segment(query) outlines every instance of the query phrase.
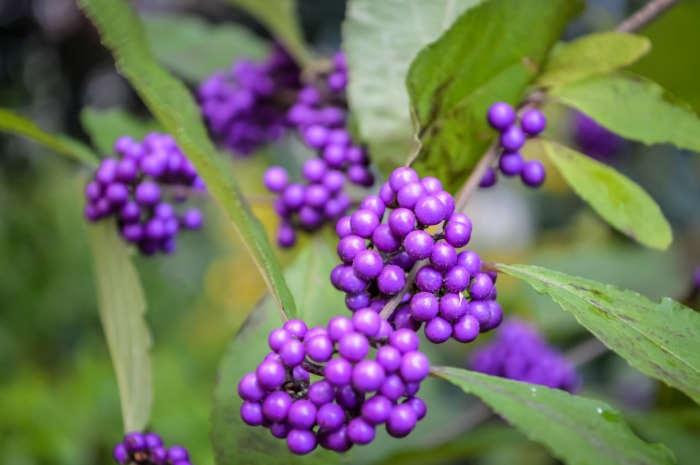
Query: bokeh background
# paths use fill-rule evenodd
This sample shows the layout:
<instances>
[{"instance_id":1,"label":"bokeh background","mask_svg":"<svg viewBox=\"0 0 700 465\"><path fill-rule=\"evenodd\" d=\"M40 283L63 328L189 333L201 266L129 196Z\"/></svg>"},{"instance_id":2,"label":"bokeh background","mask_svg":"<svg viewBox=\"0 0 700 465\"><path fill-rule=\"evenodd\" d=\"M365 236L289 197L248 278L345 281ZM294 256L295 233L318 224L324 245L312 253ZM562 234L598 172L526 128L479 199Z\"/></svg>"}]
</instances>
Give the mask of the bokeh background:
<instances>
[{"instance_id":1,"label":"bokeh background","mask_svg":"<svg viewBox=\"0 0 700 465\"><path fill-rule=\"evenodd\" d=\"M85 225L81 213L85 170L22 138L0 134L0 464L22 465L111 463L110 450L122 433L117 388L99 320ZM700 156L665 146L645 147L628 142L609 162L646 188L659 203L674 229L675 243L667 252L648 251L614 232L552 175L543 191L531 192L512 182L501 182L494 190L477 195L468 210L475 224L475 247L488 260L533 263L634 289L655 299L668 295L697 307L692 288L692 274L700 258ZM209 415L218 362L229 340L263 294L265 288L235 234L215 206L202 201L207 221L203 231L184 237L175 256L135 259L145 290L152 333L155 399L152 427L170 442L187 445L196 464L214 463L209 440ZM65 133L91 143L80 116L84 108L125 111L141 119L149 115L125 80L116 73L109 53L100 45L98 35L71 0L0 0L0 104L35 120L45 131ZM700 419L684 397L635 372L613 354L603 354L583 367L584 394L606 399L626 412L634 428L646 439L666 442L682 460L697 457ZM652 78L700 111L700 1L687 0L642 33L653 39L653 51L632 68ZM457 438L431 451L430 459L413 455L414 463L467 463L467 457L475 463L553 463L544 451L515 432L506 433L496 420L469 433L470 442L448 423L433 441ZM551 341L565 349L585 347L587 336L566 313L513 280L499 280L499 297L507 311L535 320ZM265 31L244 13L222 0L137 0L132 3L143 13L183 12L209 22L245 28L257 38L257 46L267 39ZM307 41L320 57L338 48L345 2L338 0L299 0L299 12ZM250 197L264 192L259 176L271 161L289 157L294 164L307 155L291 140L249 159L232 159L231 168ZM590 0L585 13L568 29L568 39L595 30L607 30L644 3L640 1ZM559 108L548 108L552 134L567 141L572 138L572 116ZM440 353L444 360L463 367L469 348L449 345ZM409 463L393 451L374 444L366 459ZM253 208L271 234L276 221L269 205L253 201ZM277 254L285 265L293 259L294 252ZM653 418L643 413L654 407L662 409ZM225 64L235 57L217 56ZM505 438L498 448L487 446Z\"/></svg>"}]
</instances>

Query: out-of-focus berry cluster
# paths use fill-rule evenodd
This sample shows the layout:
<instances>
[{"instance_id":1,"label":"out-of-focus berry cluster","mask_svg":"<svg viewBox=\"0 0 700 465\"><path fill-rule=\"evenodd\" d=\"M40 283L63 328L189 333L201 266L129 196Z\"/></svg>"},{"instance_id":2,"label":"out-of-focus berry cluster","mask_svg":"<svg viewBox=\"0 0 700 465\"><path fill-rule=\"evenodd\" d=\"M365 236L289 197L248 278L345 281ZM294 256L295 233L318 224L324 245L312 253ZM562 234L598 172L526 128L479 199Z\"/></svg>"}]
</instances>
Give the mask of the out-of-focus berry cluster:
<instances>
[{"instance_id":1,"label":"out-of-focus berry cluster","mask_svg":"<svg viewBox=\"0 0 700 465\"><path fill-rule=\"evenodd\" d=\"M284 327L271 331L268 340L271 351L254 372L244 376L238 384L238 394L243 400L240 411L242 420L248 425L268 428L273 436L286 440L289 450L296 454L307 454L318 446L343 453L355 445L369 444L374 438L376 428L383 425L392 437L405 437L426 414L426 405L416 394L429 371L429 360L419 350L419 341L415 332L405 329L396 331L372 309L357 310L352 319L342 316L333 317L326 327L308 328L302 320L289 320Z\"/></svg>"},{"instance_id":2,"label":"out-of-focus berry cluster","mask_svg":"<svg viewBox=\"0 0 700 465\"><path fill-rule=\"evenodd\" d=\"M573 118L573 137L576 144L581 151L592 158L604 161L609 160L619 153L625 144L625 140L616 134L601 126L596 121L582 113L576 112Z\"/></svg>"},{"instance_id":3,"label":"out-of-focus berry cluster","mask_svg":"<svg viewBox=\"0 0 700 465\"><path fill-rule=\"evenodd\" d=\"M158 434L152 433L146 433L132 432L125 435L123 441L115 446L113 452L113 456L116 462L123 465L191 465L188 452L184 447L175 445L168 448L164 447L162 439Z\"/></svg>"},{"instance_id":4,"label":"out-of-focus berry cluster","mask_svg":"<svg viewBox=\"0 0 700 465\"><path fill-rule=\"evenodd\" d=\"M480 332L496 328L502 319L502 309L496 301L495 273L481 272L481 259L476 252L468 250L457 252L470 241L472 229L471 220L465 215L456 211L453 197L443 189L439 180L432 177L420 178L414 170L403 167L395 170L380 190L379 196L368 196L353 215L340 218L335 227L340 240L336 251L343 263L335 267L331 274L331 282L338 289L346 293L346 305L352 311L369 306L379 313L392 296L406 292L399 305L388 318L395 328L407 328L418 330L425 322L425 335L431 342L440 343L452 338L462 342L471 342ZM414 266L418 266L414 282L408 282L407 276Z\"/></svg>"},{"instance_id":5,"label":"out-of-focus berry cluster","mask_svg":"<svg viewBox=\"0 0 700 465\"><path fill-rule=\"evenodd\" d=\"M487 374L540 385L563 390L573 393L579 386L579 379L572 364L566 360L556 348L549 346L543 338L534 327L517 318L510 318L504 322L496 333L494 340L486 346L475 351L469 362L470 369Z\"/></svg>"},{"instance_id":6,"label":"out-of-focus berry cluster","mask_svg":"<svg viewBox=\"0 0 700 465\"><path fill-rule=\"evenodd\" d=\"M298 130L300 138L307 146L316 151L317 157L307 161L302 168L302 182L291 183L287 172L283 167L273 166L265 173L264 182L267 189L278 195L274 208L282 220L278 231L278 244L283 247L291 247L296 241L296 230L312 232L342 216L351 205L350 197L342 190L346 180L355 185L367 187L374 183L374 177L368 167L369 158L364 147L353 142L352 137L346 127L347 114L345 91L347 83L347 70L344 54L340 52L333 57L331 70L313 83L305 86L298 92L296 101L287 114L288 123Z\"/></svg>"},{"instance_id":7,"label":"out-of-focus berry cluster","mask_svg":"<svg viewBox=\"0 0 700 465\"><path fill-rule=\"evenodd\" d=\"M500 153L497 168L489 167L482 179L480 185L482 187L489 187L495 184L497 180L497 171L508 177L515 176L520 176L523 182L530 187L538 187L544 182L546 174L544 166L537 160L525 161L519 151L524 145L528 136L534 137L540 134L546 127L546 118L538 109L532 109L525 111L521 117L518 125L516 112L513 107L504 102L497 102L490 107L487 114L487 119L490 126L499 132L499 147Z\"/></svg>"},{"instance_id":8,"label":"out-of-focus berry cluster","mask_svg":"<svg viewBox=\"0 0 700 465\"><path fill-rule=\"evenodd\" d=\"M115 144L116 158L107 158L102 161L93 178L86 186L85 193L87 202L84 213L87 220L94 222L114 217L122 237L128 242L136 245L143 255L151 255L157 252L170 253L176 249L176 235L182 229L198 229L202 223L202 213L197 209L190 209L180 214L172 203L167 201L168 195L178 202L185 201L188 189L203 190L204 185L194 166L181 151L172 137L166 134L150 133L140 143L126 136L120 137Z\"/></svg>"},{"instance_id":9,"label":"out-of-focus berry cluster","mask_svg":"<svg viewBox=\"0 0 700 465\"><path fill-rule=\"evenodd\" d=\"M266 143L280 138L284 133L287 123L286 113L289 106L288 100L301 88L300 70L292 57L280 46L276 45L266 60L260 63L245 59L238 59L230 70L216 72L200 85L196 93L204 120L213 137L236 154L249 155Z\"/></svg>"}]
</instances>

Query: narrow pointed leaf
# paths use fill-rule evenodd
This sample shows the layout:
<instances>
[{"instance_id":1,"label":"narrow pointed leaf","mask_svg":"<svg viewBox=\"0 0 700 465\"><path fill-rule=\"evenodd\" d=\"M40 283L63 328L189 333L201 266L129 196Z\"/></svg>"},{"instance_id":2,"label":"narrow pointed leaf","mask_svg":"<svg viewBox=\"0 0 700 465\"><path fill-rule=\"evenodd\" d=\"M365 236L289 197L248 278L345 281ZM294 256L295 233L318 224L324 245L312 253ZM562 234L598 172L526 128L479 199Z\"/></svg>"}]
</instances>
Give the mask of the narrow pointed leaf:
<instances>
[{"instance_id":1,"label":"narrow pointed leaf","mask_svg":"<svg viewBox=\"0 0 700 465\"><path fill-rule=\"evenodd\" d=\"M216 71L229 68L237 58L244 57L258 60L264 58L266 47L263 41L243 26L231 23L211 24L194 15L170 13L150 13L142 16L147 40L155 56L159 62L192 84L198 84Z\"/></svg>"},{"instance_id":2,"label":"narrow pointed leaf","mask_svg":"<svg viewBox=\"0 0 700 465\"><path fill-rule=\"evenodd\" d=\"M545 87L549 87L577 81L588 77L606 73L631 65L651 50L651 42L646 37L630 34L615 32L601 32L587 35L557 48L547 62L543 74L538 78L537 85Z\"/></svg>"},{"instance_id":3,"label":"narrow pointed leaf","mask_svg":"<svg viewBox=\"0 0 700 465\"><path fill-rule=\"evenodd\" d=\"M146 306L138 274L129 257L129 250L118 235L114 224L109 222L89 226L90 241L93 254L98 295L99 313L116 376L119 390L125 432L144 430L148 424L151 411L153 391L152 384L152 374L149 350L151 343L150 333L144 320Z\"/></svg>"},{"instance_id":4,"label":"narrow pointed leaf","mask_svg":"<svg viewBox=\"0 0 700 465\"><path fill-rule=\"evenodd\" d=\"M700 118L687 103L677 98L652 81L640 76L619 73L594 77L552 88L549 93L555 99L586 114L608 129L626 138L648 144L670 143L678 147L700 152Z\"/></svg>"},{"instance_id":5,"label":"narrow pointed leaf","mask_svg":"<svg viewBox=\"0 0 700 465\"><path fill-rule=\"evenodd\" d=\"M532 140L533 145L539 144L552 162L576 193L584 200L603 218L618 230L649 247L666 250L672 241L672 230L655 201L638 185L611 167L576 151L552 141L542 140Z\"/></svg>"},{"instance_id":6,"label":"narrow pointed leaf","mask_svg":"<svg viewBox=\"0 0 700 465\"><path fill-rule=\"evenodd\" d=\"M418 134L424 146L414 165L423 175L429 174L438 177L449 191L455 192L489 146L497 133L487 125L486 114L488 109L496 100L516 104L523 98L527 87L536 77L553 44L559 39L569 21L580 11L582 4L576 0L489 0L469 9L436 41L422 49L411 65L406 83L419 126Z\"/></svg>"},{"instance_id":7,"label":"narrow pointed leaf","mask_svg":"<svg viewBox=\"0 0 700 465\"><path fill-rule=\"evenodd\" d=\"M369 145L372 161L387 172L405 163L411 147L413 134L408 93L404 84L410 64L420 49L436 39L467 9L477 4L481 0L438 0L426 1L404 0L378 1L370 0L349 0L347 9L346 19L343 26L343 44L349 67L348 99L353 113L357 118L361 137Z\"/></svg>"},{"instance_id":8,"label":"narrow pointed leaf","mask_svg":"<svg viewBox=\"0 0 700 465\"><path fill-rule=\"evenodd\" d=\"M60 154L92 166L99 164L99 159L96 154L81 142L63 135L53 135L44 131L40 128L32 121L9 110L0 108L0 131L23 136L28 138Z\"/></svg>"},{"instance_id":9,"label":"narrow pointed leaf","mask_svg":"<svg viewBox=\"0 0 700 465\"><path fill-rule=\"evenodd\" d=\"M304 40L297 12L296 0L228 0L228 2L242 8L264 25L277 40L284 44L285 48L295 57L300 66L305 66L311 59Z\"/></svg>"},{"instance_id":10,"label":"narrow pointed leaf","mask_svg":"<svg viewBox=\"0 0 700 465\"><path fill-rule=\"evenodd\" d=\"M274 303L268 296L255 308L237 334L221 361L212 414L212 440L218 465L248 465L327 464L342 463L343 459L339 454L318 450L305 457L296 456L289 451L284 440L274 438L266 428L246 426L240 418L239 410L242 403L236 391L239 380L246 374L254 371L270 351L267 342L270 331L281 326L275 315ZM345 311L343 296L329 284L329 274L338 261L322 240L315 240L301 251L285 272L290 288L299 301L299 315L309 327L324 325L334 316Z\"/></svg>"},{"instance_id":11,"label":"narrow pointed leaf","mask_svg":"<svg viewBox=\"0 0 700 465\"><path fill-rule=\"evenodd\" d=\"M465 391L478 397L501 416L531 439L547 447L555 457L570 465L667 465L676 463L672 453L662 445L648 444L635 435L617 411L603 402L569 394L564 391L509 380L451 367L433 367L433 374L456 385Z\"/></svg>"},{"instance_id":12,"label":"narrow pointed leaf","mask_svg":"<svg viewBox=\"0 0 700 465\"><path fill-rule=\"evenodd\" d=\"M141 24L128 3L118 0L80 0L79 5L87 14L100 33L103 44L113 52L119 72L128 79L162 127L175 138L179 146L194 164L212 196L219 203L231 220L250 252L261 274L277 303L283 318L294 318L296 314L294 301L288 289L278 263L262 226L252 214L249 207L242 197L239 187L231 175L229 167L223 159L217 155L203 124L197 106L185 86L157 63L146 42Z\"/></svg>"},{"instance_id":13,"label":"narrow pointed leaf","mask_svg":"<svg viewBox=\"0 0 700 465\"><path fill-rule=\"evenodd\" d=\"M637 293L586 279L535 266L496 264L498 270L528 283L539 293L547 294L566 311L574 315L578 322L590 331L608 347L627 360L629 364L644 373L682 391L700 404L700 314L669 298L654 302Z\"/></svg>"}]
</instances>

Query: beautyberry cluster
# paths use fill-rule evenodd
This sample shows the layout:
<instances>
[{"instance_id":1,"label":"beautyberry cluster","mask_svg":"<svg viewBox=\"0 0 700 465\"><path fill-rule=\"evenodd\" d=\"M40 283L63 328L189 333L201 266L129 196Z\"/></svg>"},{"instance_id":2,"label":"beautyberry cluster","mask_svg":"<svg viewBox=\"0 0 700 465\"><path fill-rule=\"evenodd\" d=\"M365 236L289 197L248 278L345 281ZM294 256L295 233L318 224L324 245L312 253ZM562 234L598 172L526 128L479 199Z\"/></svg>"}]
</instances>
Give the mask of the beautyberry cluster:
<instances>
[{"instance_id":1,"label":"beautyberry cluster","mask_svg":"<svg viewBox=\"0 0 700 465\"><path fill-rule=\"evenodd\" d=\"M203 190L204 185L194 166L181 151L172 137L166 134L149 133L140 144L127 136L120 137L114 145L118 158L107 158L102 161L93 178L87 185L85 191L87 202L84 213L87 220L94 222L115 216L121 236L128 242L137 245L142 254L151 255L157 252L171 253L176 247L176 236L180 229L199 229L202 223L202 213L193 208L179 214L173 204L165 200L169 189L175 201L184 201L188 189Z\"/></svg>"},{"instance_id":2,"label":"beautyberry cluster","mask_svg":"<svg viewBox=\"0 0 700 465\"><path fill-rule=\"evenodd\" d=\"M347 211L351 203L350 198L343 190L346 179L352 184L367 187L374 183L374 177L368 167L369 158L364 147L353 142L352 137L346 127L346 106L345 90L347 83L347 71L344 53L337 53L333 59L333 67L321 80L303 87L297 95L297 101L289 110L287 117L289 124L297 129L302 140L307 146L316 151L317 157L309 160L302 167L302 183L290 183L287 170L278 166L273 166L264 174L264 184L268 190L278 195L274 208L282 220L278 231L278 244L282 247L291 247L296 241L296 230L314 232L330 221L335 221Z\"/></svg>"},{"instance_id":3,"label":"beautyberry cluster","mask_svg":"<svg viewBox=\"0 0 700 465\"><path fill-rule=\"evenodd\" d=\"M520 319L510 317L497 332L493 341L488 345L475 351L469 362L470 369L487 374L530 383L543 385L552 388L564 390L572 393L578 388L579 380L574 367L563 356L556 348L549 346L536 329Z\"/></svg>"},{"instance_id":4,"label":"beautyberry cluster","mask_svg":"<svg viewBox=\"0 0 700 465\"><path fill-rule=\"evenodd\" d=\"M253 373L246 374L238 384L238 394L243 400L240 411L242 420L248 425L268 428L273 436L286 440L289 450L296 454L307 454L319 446L329 450L345 452L355 445L366 445L374 439L376 428L382 424L390 435L397 438L407 436L427 413L426 405L416 394L429 371L429 362L426 356L418 351L419 341L415 331L395 330L372 309L357 310L352 319L342 316L333 317L326 327L308 328L302 320L290 320L270 333L268 340L271 351Z\"/></svg>"},{"instance_id":5,"label":"beautyberry cluster","mask_svg":"<svg viewBox=\"0 0 700 465\"><path fill-rule=\"evenodd\" d=\"M132 432L125 435L123 441L115 446L113 452L113 456L117 463L124 465L191 465L188 452L183 446L172 446L168 448L164 447L161 437L154 433L146 433Z\"/></svg>"},{"instance_id":6,"label":"beautyberry cluster","mask_svg":"<svg viewBox=\"0 0 700 465\"><path fill-rule=\"evenodd\" d=\"M519 175L525 184L532 187L538 187L544 182L546 173L543 164L537 160L525 161L519 151L524 145L528 136L533 137L539 135L546 127L546 118L538 109L532 109L525 111L521 117L518 126L516 112L512 106L504 102L497 102L490 107L487 114L487 119L490 126L499 131L499 147L501 151L497 168L505 176L515 176ZM480 182L481 187L489 187L496 183L497 176L495 167L489 167Z\"/></svg>"},{"instance_id":7,"label":"beautyberry cluster","mask_svg":"<svg viewBox=\"0 0 700 465\"><path fill-rule=\"evenodd\" d=\"M575 142L582 152L594 159L603 160L609 160L617 154L622 148L625 142L623 138L601 126L593 119L577 111L574 115L574 126L573 134Z\"/></svg>"},{"instance_id":8,"label":"beautyberry cluster","mask_svg":"<svg viewBox=\"0 0 700 465\"><path fill-rule=\"evenodd\" d=\"M433 177L420 178L412 168L401 167L395 170L381 188L378 196L368 196L354 214L340 218L336 225L336 231L340 239L336 252L343 263L335 267L331 274L331 282L338 289L346 293L346 305L351 311L368 306L379 312L392 297L405 293L400 303L388 318L395 328L407 328L418 330L425 322L425 335L431 342L442 343L451 337L461 342L471 342L480 332L496 328L502 319L502 309L496 301L495 273L481 272L481 258L476 252L468 250L457 252L470 241L472 229L471 220L465 215L456 211L453 197L443 189L439 180ZM406 276L416 266L414 280L410 283Z\"/></svg>"},{"instance_id":9,"label":"beautyberry cluster","mask_svg":"<svg viewBox=\"0 0 700 465\"><path fill-rule=\"evenodd\" d=\"M260 64L244 58L236 61L231 69L213 74L199 86L196 94L204 120L214 138L237 154L244 155L251 154L263 144L280 138L284 133L287 126L286 113L289 106L289 94L293 95L300 87L300 70L291 56L280 45L275 45L267 59Z\"/></svg>"}]
</instances>

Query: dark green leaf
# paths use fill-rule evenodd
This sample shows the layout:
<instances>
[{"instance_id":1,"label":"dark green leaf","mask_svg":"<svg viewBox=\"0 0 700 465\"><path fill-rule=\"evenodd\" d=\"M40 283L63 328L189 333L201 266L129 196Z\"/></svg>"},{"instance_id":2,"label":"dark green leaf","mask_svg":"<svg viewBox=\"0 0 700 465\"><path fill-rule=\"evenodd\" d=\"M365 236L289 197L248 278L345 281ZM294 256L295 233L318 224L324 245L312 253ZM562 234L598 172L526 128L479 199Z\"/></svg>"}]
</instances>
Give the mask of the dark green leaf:
<instances>
[{"instance_id":1,"label":"dark green leaf","mask_svg":"<svg viewBox=\"0 0 700 465\"><path fill-rule=\"evenodd\" d=\"M94 259L100 317L105 334L119 389L125 431L143 431L149 422L152 403L152 376L149 350L151 343L150 334L143 317L146 307L138 275L128 255L130 251L118 235L114 224L110 222L90 226L90 238Z\"/></svg>"},{"instance_id":2,"label":"dark green leaf","mask_svg":"<svg viewBox=\"0 0 700 465\"><path fill-rule=\"evenodd\" d=\"M433 41L465 10L477 4L480 0L437 0L418 2L411 0L381 1L365 0L352 0L348 2L346 18L343 28L343 44L347 57L350 75L348 87L348 96L351 109L358 119L360 135L369 146L373 162L387 171L404 164L412 144L413 128L411 123L409 97L404 85L410 63L421 48Z\"/></svg>"},{"instance_id":3,"label":"dark green leaf","mask_svg":"<svg viewBox=\"0 0 700 465\"><path fill-rule=\"evenodd\" d=\"M147 40L158 61L186 80L197 85L216 71L229 68L237 58L245 57L257 60L265 56L266 46L260 39L247 29L241 26L232 24L210 24L198 17L192 15L171 13L165 14L159 13L142 15Z\"/></svg>"},{"instance_id":4,"label":"dark green leaf","mask_svg":"<svg viewBox=\"0 0 700 465\"><path fill-rule=\"evenodd\" d=\"M9 110L0 108L0 131L23 136L43 145L46 147L72 159L83 162L91 166L95 166L99 164L99 158L86 146L80 141L61 135L53 135L46 132L39 128L30 120L14 113Z\"/></svg>"},{"instance_id":5,"label":"dark green leaf","mask_svg":"<svg viewBox=\"0 0 700 465\"><path fill-rule=\"evenodd\" d=\"M664 446L646 444L632 432L616 410L603 402L569 394L563 391L486 375L461 369L445 367L436 367L432 369L436 375L458 386L468 393L476 395L496 412L534 441L541 443L551 451L553 455L570 465L625 465L675 464L674 456Z\"/></svg>"},{"instance_id":6,"label":"dark green leaf","mask_svg":"<svg viewBox=\"0 0 700 465\"><path fill-rule=\"evenodd\" d=\"M240 419L239 412L241 401L236 392L237 383L246 374L255 370L257 366L270 351L267 345L267 338L270 331L280 326L272 299L266 297L252 312L224 356L220 365L218 383L215 392L212 419L212 438L218 465L249 465L322 464L341 463L342 455L319 450L305 457L296 456L288 451L285 441L274 438L266 428L246 426ZM332 316L345 312L343 295L329 284L329 274L338 261L322 240L315 240L302 250L285 272L290 288L299 301L299 316L310 326L325 326Z\"/></svg>"},{"instance_id":7,"label":"dark green leaf","mask_svg":"<svg viewBox=\"0 0 700 465\"><path fill-rule=\"evenodd\" d=\"M128 79L162 127L176 139L180 147L194 164L207 186L208 190L228 215L250 252L267 285L275 299L282 315L293 319L296 315L294 300L288 289L281 270L262 226L253 216L239 189L224 159L218 157L202 123L198 108L184 85L157 64L146 43L142 26L129 5L121 0L80 0L79 4L96 26L106 47L114 53L118 70Z\"/></svg>"},{"instance_id":8,"label":"dark green leaf","mask_svg":"<svg viewBox=\"0 0 700 465\"><path fill-rule=\"evenodd\" d=\"M101 152L109 156L114 152L114 144L117 138L124 135L130 136L136 140L142 139L147 133L161 130L156 122L152 120L141 120L119 108L115 108L103 110L89 107L84 107L80 114L80 119L83 126L89 135L94 146Z\"/></svg>"},{"instance_id":9,"label":"dark green leaf","mask_svg":"<svg viewBox=\"0 0 700 465\"><path fill-rule=\"evenodd\" d=\"M586 114L603 126L624 137L648 144L669 143L678 147L700 152L700 119L688 105L668 93L656 83L640 76L612 74L592 78L556 87L550 90L550 95L561 102Z\"/></svg>"},{"instance_id":10,"label":"dark green leaf","mask_svg":"<svg viewBox=\"0 0 700 465\"><path fill-rule=\"evenodd\" d=\"M302 67L309 63L311 57L306 48L297 13L297 6L295 0L228 0L228 2L245 10L266 27L277 40L284 44L285 48L293 55Z\"/></svg>"},{"instance_id":11,"label":"dark green leaf","mask_svg":"<svg viewBox=\"0 0 700 465\"><path fill-rule=\"evenodd\" d=\"M637 293L612 286L535 266L497 264L498 270L527 282L538 292L547 294L611 349L627 360L633 367L682 391L696 401L700 403L700 314L671 299L665 298L656 303Z\"/></svg>"},{"instance_id":12,"label":"dark green leaf","mask_svg":"<svg viewBox=\"0 0 700 465\"><path fill-rule=\"evenodd\" d=\"M557 48L547 62L543 73L537 80L538 86L550 87L580 80L589 77L610 72L631 65L651 50L651 43L646 37L616 32L605 32L587 35Z\"/></svg>"},{"instance_id":13,"label":"dark green leaf","mask_svg":"<svg viewBox=\"0 0 700 465\"><path fill-rule=\"evenodd\" d=\"M559 38L568 22L580 11L581 3L576 0L554 0L543 2L536 0L491 0L468 10L435 42L424 48L412 63L407 80L408 92L420 126L419 135L424 146L414 166L424 175L431 174L441 179L449 191L454 192L489 146L496 133L488 127L485 116L489 106L496 101L505 101L515 105L522 98L527 86L536 76L551 47Z\"/></svg>"},{"instance_id":14,"label":"dark green leaf","mask_svg":"<svg viewBox=\"0 0 700 465\"><path fill-rule=\"evenodd\" d=\"M544 140L532 140L531 145L539 144L552 162L576 193L590 205L597 213L618 230L647 246L664 250L672 243L672 230L655 201L638 185L611 167L555 142Z\"/></svg>"}]
</instances>

